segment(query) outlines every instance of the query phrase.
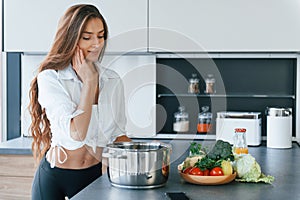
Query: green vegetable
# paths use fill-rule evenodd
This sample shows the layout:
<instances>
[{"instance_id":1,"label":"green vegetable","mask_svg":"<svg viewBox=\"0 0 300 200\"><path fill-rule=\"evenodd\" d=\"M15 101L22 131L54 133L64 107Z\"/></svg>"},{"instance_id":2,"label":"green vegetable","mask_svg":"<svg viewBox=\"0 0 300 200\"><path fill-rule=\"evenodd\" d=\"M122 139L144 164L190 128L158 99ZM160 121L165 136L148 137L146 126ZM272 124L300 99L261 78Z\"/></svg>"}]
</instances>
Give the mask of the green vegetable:
<instances>
[{"instance_id":1,"label":"green vegetable","mask_svg":"<svg viewBox=\"0 0 300 200\"><path fill-rule=\"evenodd\" d=\"M190 146L190 156L201 155L205 155L206 153L205 154L205 149L202 149L202 145L200 143L192 142Z\"/></svg>"},{"instance_id":2,"label":"green vegetable","mask_svg":"<svg viewBox=\"0 0 300 200\"><path fill-rule=\"evenodd\" d=\"M221 165L222 160L218 160L218 161L212 159L207 156L203 157L201 160L197 160L199 161L195 163L195 166L199 168L203 171L207 169L211 170L212 168L216 167L220 167Z\"/></svg>"},{"instance_id":3,"label":"green vegetable","mask_svg":"<svg viewBox=\"0 0 300 200\"><path fill-rule=\"evenodd\" d=\"M208 169L210 170L215 167L221 167L221 164L223 160L234 160L234 157L232 152L232 148L230 144L231 143L226 142L222 140L217 140L217 141L213 147L208 153L208 154L196 163L195 166L196 166L202 170ZM198 147L199 149L199 146L195 144L191 143L193 144L193 149L195 152Z\"/></svg>"},{"instance_id":4,"label":"green vegetable","mask_svg":"<svg viewBox=\"0 0 300 200\"><path fill-rule=\"evenodd\" d=\"M196 162L197 162L203 158L206 155L205 150L206 149L202 149L202 145L195 142L192 142L190 145L190 154L185 160L183 163L182 168L183 170L189 167L194 167Z\"/></svg>"},{"instance_id":5,"label":"green vegetable","mask_svg":"<svg viewBox=\"0 0 300 200\"><path fill-rule=\"evenodd\" d=\"M211 159L216 160L229 160L233 161L234 159L233 153L232 152L232 148L229 142L228 142L221 140L217 140L217 141L210 152L206 155Z\"/></svg>"},{"instance_id":6,"label":"green vegetable","mask_svg":"<svg viewBox=\"0 0 300 200\"><path fill-rule=\"evenodd\" d=\"M264 175L261 171L260 165L256 162L255 158L249 154L248 154L241 156L237 156L235 157L235 161L233 165L234 169L237 173L237 176L236 181L247 182L259 182L272 183L274 180L274 178L275 177L267 175L269 176Z\"/></svg>"}]
</instances>

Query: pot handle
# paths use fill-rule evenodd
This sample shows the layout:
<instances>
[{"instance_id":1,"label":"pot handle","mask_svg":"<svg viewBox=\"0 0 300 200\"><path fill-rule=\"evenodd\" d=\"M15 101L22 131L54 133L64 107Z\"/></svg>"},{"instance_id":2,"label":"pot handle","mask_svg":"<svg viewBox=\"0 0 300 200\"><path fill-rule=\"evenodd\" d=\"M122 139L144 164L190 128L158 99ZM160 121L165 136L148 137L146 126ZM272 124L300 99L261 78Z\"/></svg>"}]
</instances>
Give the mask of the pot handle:
<instances>
[{"instance_id":1,"label":"pot handle","mask_svg":"<svg viewBox=\"0 0 300 200\"><path fill-rule=\"evenodd\" d=\"M125 155L118 155L110 153L102 153L102 157L109 158L114 158L123 159L127 159L127 156Z\"/></svg>"},{"instance_id":2,"label":"pot handle","mask_svg":"<svg viewBox=\"0 0 300 200\"><path fill-rule=\"evenodd\" d=\"M147 180L148 179L152 178L152 175L150 173L146 173L145 175Z\"/></svg>"}]
</instances>

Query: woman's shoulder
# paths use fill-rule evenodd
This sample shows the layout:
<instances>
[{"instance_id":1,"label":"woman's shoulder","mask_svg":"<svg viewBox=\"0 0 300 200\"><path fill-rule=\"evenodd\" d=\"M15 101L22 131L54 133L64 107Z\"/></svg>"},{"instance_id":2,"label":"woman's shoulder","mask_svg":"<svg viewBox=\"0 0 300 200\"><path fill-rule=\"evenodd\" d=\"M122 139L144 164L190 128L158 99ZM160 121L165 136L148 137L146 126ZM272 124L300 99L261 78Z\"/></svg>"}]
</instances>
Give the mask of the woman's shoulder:
<instances>
[{"instance_id":1,"label":"woman's shoulder","mask_svg":"<svg viewBox=\"0 0 300 200\"><path fill-rule=\"evenodd\" d=\"M37 77L38 80L42 80L47 79L47 80L52 79L56 79L58 78L58 74L56 70L51 69L47 69L45 70L44 70L40 72L39 73Z\"/></svg>"},{"instance_id":2,"label":"woman's shoulder","mask_svg":"<svg viewBox=\"0 0 300 200\"><path fill-rule=\"evenodd\" d=\"M58 74L56 70L52 69L48 69L44 70L40 72L39 72L38 76L57 76L57 74Z\"/></svg>"}]
</instances>

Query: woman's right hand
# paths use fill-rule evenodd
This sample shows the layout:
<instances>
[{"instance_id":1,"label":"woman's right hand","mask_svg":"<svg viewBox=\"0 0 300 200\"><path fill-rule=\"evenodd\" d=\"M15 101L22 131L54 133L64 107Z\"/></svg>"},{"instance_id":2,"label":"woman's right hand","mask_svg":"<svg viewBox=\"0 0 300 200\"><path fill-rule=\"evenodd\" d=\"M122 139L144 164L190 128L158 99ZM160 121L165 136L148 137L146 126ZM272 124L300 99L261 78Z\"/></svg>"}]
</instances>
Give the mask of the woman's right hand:
<instances>
[{"instance_id":1,"label":"woman's right hand","mask_svg":"<svg viewBox=\"0 0 300 200\"><path fill-rule=\"evenodd\" d=\"M71 131L71 136L74 140L81 141L85 139L88 129L91 117L92 109L92 105L96 102L95 97L96 95L98 98L98 91L97 93L98 83L98 78L99 74L93 62L89 61L85 58L82 50L77 46L74 56L72 58L72 62L73 68L83 83L81 90L81 94L80 101L77 107L78 111L79 110L85 111L83 113L72 118L70 127Z\"/></svg>"},{"instance_id":2,"label":"woman's right hand","mask_svg":"<svg viewBox=\"0 0 300 200\"><path fill-rule=\"evenodd\" d=\"M99 75L97 70L93 62L86 60L81 49L77 46L75 53L72 59L72 62L73 68L83 83L98 82L98 77Z\"/></svg>"}]
</instances>

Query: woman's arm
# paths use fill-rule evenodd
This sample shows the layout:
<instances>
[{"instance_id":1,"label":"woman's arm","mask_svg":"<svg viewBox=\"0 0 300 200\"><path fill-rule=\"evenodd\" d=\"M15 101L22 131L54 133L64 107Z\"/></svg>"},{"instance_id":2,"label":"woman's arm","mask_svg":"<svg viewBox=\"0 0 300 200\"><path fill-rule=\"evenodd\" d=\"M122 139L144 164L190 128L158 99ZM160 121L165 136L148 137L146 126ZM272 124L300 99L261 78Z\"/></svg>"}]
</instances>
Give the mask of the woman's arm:
<instances>
[{"instance_id":1,"label":"woman's arm","mask_svg":"<svg viewBox=\"0 0 300 200\"><path fill-rule=\"evenodd\" d=\"M72 60L73 69L74 69L80 79L82 80L83 84L80 98L80 102L78 106L78 110L82 110L83 113L75 117L71 121L71 136L74 140L81 141L85 139L89 125L91 117L92 110L92 106L95 101L95 93L97 92L98 80L98 72L95 67L93 62L87 61L84 57L82 51L78 48Z\"/></svg>"},{"instance_id":2,"label":"woman's arm","mask_svg":"<svg viewBox=\"0 0 300 200\"><path fill-rule=\"evenodd\" d=\"M83 113L72 118L70 127L71 129L71 136L74 140L81 141L85 139L90 121L91 117L92 110L92 106L94 102L94 96L96 89L95 84L91 83L86 83L88 84L83 84L83 86L81 92L80 102L77 109L83 111Z\"/></svg>"}]
</instances>

